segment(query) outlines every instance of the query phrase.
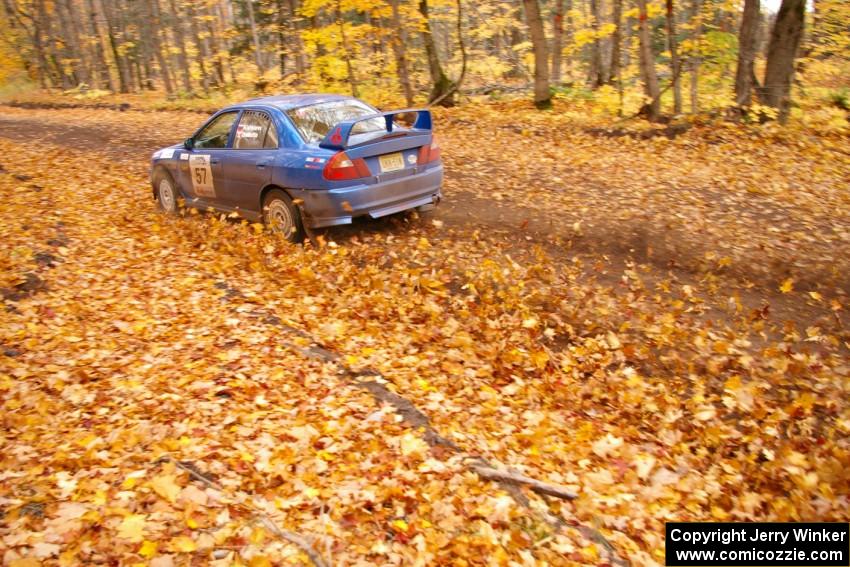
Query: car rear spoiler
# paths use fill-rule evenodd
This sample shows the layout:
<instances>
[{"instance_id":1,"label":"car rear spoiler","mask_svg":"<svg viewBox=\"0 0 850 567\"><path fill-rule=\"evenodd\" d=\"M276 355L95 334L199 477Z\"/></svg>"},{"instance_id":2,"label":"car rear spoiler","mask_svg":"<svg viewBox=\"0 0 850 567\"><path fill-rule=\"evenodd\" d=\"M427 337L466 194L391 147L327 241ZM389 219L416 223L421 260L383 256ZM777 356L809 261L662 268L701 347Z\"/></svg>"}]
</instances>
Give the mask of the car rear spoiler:
<instances>
[{"instance_id":1,"label":"car rear spoiler","mask_svg":"<svg viewBox=\"0 0 850 567\"><path fill-rule=\"evenodd\" d=\"M432 131L432 122L430 109L404 109L363 116L353 120L340 122L332 128L323 140L319 143L319 147L327 149L340 150L350 147L348 142L352 131L355 125L360 122L377 118L383 118L386 123L386 131L388 135L394 132L394 116L407 113L418 113L412 129ZM405 133L400 135L417 134L406 130ZM374 141L373 138L366 143ZM423 132L418 134L426 134Z\"/></svg>"}]
</instances>

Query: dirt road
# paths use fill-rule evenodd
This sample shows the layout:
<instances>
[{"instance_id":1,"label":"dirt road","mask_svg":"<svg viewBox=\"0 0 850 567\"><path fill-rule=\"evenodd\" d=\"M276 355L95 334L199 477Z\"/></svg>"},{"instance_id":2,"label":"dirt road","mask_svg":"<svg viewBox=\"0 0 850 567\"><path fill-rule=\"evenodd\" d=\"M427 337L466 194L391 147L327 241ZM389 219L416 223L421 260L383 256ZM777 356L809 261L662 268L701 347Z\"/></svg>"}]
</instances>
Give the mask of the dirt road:
<instances>
[{"instance_id":1,"label":"dirt road","mask_svg":"<svg viewBox=\"0 0 850 567\"><path fill-rule=\"evenodd\" d=\"M648 277L655 282L671 276L690 286L709 276L738 282L736 295L747 309L758 309L770 302L775 316L804 325L833 323L834 314L820 304L777 292L789 278L798 291L837 297L843 304L850 287L850 216L850 199L843 173L850 175L850 156L845 146L826 143L812 158L777 157L768 178L752 159L735 155L729 148L735 141L710 132L694 133L685 141L604 139L575 132L553 144L547 137L558 127L542 124L528 131L504 119L481 127L463 115L447 114L438 128L447 170L444 201L435 216L449 229L478 231L498 235L506 246L527 257L530 246L541 245L558 261L577 254L603 254L610 265L600 276L612 284L630 260L652 266ZM195 112L149 112L96 109L53 110L4 107L0 113L0 137L28 144L47 144L90 151L143 169L151 152L188 136L205 117ZM344 239L374 231L393 231L398 219L363 223L324 231L329 239ZM146 178L133 177L134 197L145 198ZM796 192L792 198L778 187L790 176ZM475 141L487 138L486 128L494 132L491 151ZM788 152L783 142L775 141L765 153ZM723 318L726 297L720 297L714 315ZM776 189L760 191L749 183ZM818 156L835 163L814 163Z\"/></svg>"},{"instance_id":2,"label":"dirt road","mask_svg":"<svg viewBox=\"0 0 850 567\"><path fill-rule=\"evenodd\" d=\"M799 289L827 291L850 289L850 261L844 251L850 247L850 202L845 181L850 175L850 153L840 141L762 140L753 151L730 133L696 129L676 140L604 139L545 122L527 129L510 121L510 116L495 115L474 122L459 112L443 116L438 128L447 168L446 201L438 216L451 226L474 226L570 247L576 251L600 252L692 271L731 274L764 288L774 288L791 277ZM184 138L204 117L198 113L77 110L71 118L62 110L5 109L0 114L1 135L18 141L45 142L101 152L118 159L143 160L154 150Z\"/></svg>"}]
</instances>

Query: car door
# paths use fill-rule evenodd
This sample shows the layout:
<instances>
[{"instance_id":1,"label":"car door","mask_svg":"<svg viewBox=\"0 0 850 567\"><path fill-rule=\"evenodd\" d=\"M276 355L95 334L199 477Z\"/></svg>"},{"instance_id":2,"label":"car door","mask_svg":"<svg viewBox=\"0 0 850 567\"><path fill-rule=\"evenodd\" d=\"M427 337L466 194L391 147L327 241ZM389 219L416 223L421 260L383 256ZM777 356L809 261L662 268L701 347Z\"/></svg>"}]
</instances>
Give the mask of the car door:
<instances>
[{"instance_id":1,"label":"car door","mask_svg":"<svg viewBox=\"0 0 850 567\"><path fill-rule=\"evenodd\" d=\"M270 115L266 111L249 109L243 111L236 127L231 147L223 155L223 175L225 179L225 204L234 208L258 212L260 208L260 192L271 180L272 170L279 146L279 139L277 129Z\"/></svg>"},{"instance_id":2,"label":"car door","mask_svg":"<svg viewBox=\"0 0 850 567\"><path fill-rule=\"evenodd\" d=\"M216 116L205 125L192 139L193 144L186 160L185 170L187 182L182 183L183 190L190 198L213 203L222 203L226 185L222 165L222 160L230 142L233 127L239 114L238 110L224 112Z\"/></svg>"}]
</instances>

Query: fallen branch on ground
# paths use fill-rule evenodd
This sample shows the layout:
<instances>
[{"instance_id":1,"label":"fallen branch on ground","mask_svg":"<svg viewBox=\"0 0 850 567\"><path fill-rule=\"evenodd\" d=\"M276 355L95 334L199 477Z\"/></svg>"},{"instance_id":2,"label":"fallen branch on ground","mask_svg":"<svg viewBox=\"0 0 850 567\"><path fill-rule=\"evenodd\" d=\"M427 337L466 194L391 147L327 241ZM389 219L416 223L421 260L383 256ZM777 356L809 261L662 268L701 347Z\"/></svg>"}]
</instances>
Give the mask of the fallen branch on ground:
<instances>
[{"instance_id":1,"label":"fallen branch on ground","mask_svg":"<svg viewBox=\"0 0 850 567\"><path fill-rule=\"evenodd\" d=\"M518 473L514 473L480 465L472 465L471 469L481 477L490 480L498 480L527 486L533 491L539 494L544 495L551 496L566 500L573 500L577 498L577 495L562 487L545 483Z\"/></svg>"},{"instance_id":2,"label":"fallen branch on ground","mask_svg":"<svg viewBox=\"0 0 850 567\"><path fill-rule=\"evenodd\" d=\"M261 522L268 530L278 537L300 548L309 558L316 567L330 567L329 563L324 560L307 539L297 533L282 529L268 515L261 511L249 500L241 494L237 494L233 496L235 503L249 509L257 520ZM213 489L221 491L224 489L219 484L200 472L193 466L177 460L169 455L164 455L154 462L161 463L168 462L173 464L178 468L186 472L194 479Z\"/></svg>"},{"instance_id":3,"label":"fallen branch on ground","mask_svg":"<svg viewBox=\"0 0 850 567\"><path fill-rule=\"evenodd\" d=\"M429 418L411 402L402 396L389 390L385 384L386 380L379 371L371 370L355 371L345 364L341 355L323 346L319 340L303 330L292 327L262 308L249 313L265 323L282 329L300 338L309 340L312 344L307 348L287 341L283 344L306 357L337 364L342 374L347 375L351 380L352 385L367 391L378 401L389 404L411 427L422 429L424 440L431 446L441 446L457 453L466 453L457 444L439 434L432 425ZM530 502L520 487L525 486L544 497L550 496L568 500L576 499L575 495L564 489L521 475L503 472L503 468L494 466L482 457L466 454L468 468L483 478L496 483L512 497L519 506L530 510ZM556 530L572 527L607 550L611 564L629 566L629 561L619 556L613 545L596 529L580 524L565 521L563 517L549 513L541 513L543 520ZM224 281L215 285L227 292L226 297L237 297L241 294Z\"/></svg>"},{"instance_id":4,"label":"fallen branch on ground","mask_svg":"<svg viewBox=\"0 0 850 567\"><path fill-rule=\"evenodd\" d=\"M258 514L258 518L267 529L279 537L299 547L309 557L313 564L319 567L328 567L329 564L324 560L305 538L296 533L281 529L267 516Z\"/></svg>"}]
</instances>

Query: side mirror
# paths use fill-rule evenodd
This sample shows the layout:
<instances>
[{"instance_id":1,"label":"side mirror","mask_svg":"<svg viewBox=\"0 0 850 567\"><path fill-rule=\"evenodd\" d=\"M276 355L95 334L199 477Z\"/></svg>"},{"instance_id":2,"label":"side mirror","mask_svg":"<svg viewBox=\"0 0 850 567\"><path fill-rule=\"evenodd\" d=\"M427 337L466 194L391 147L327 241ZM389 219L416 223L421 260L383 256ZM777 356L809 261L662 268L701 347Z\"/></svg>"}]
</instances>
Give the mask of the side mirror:
<instances>
[{"instance_id":1,"label":"side mirror","mask_svg":"<svg viewBox=\"0 0 850 567\"><path fill-rule=\"evenodd\" d=\"M189 150L193 149L194 145L194 139L190 137L185 140L183 145L185 149Z\"/></svg>"}]
</instances>

